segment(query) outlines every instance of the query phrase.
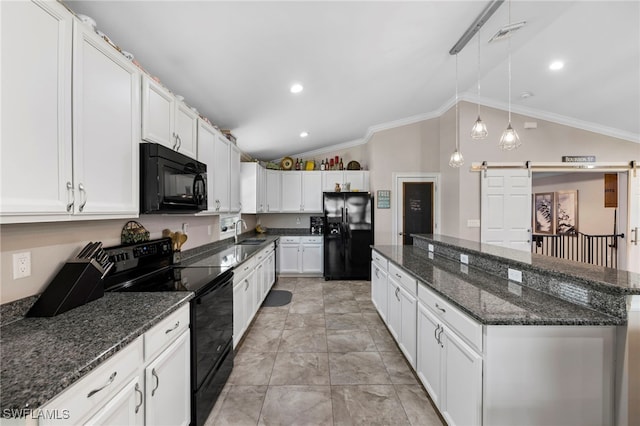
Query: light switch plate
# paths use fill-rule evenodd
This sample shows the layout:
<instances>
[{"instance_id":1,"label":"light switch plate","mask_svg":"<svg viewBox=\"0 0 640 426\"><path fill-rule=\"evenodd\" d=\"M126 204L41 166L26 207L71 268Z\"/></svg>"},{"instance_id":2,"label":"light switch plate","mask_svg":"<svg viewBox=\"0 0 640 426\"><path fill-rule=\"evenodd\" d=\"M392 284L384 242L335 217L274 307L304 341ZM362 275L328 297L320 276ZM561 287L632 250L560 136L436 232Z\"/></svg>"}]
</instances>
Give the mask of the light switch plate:
<instances>
[{"instance_id":1,"label":"light switch plate","mask_svg":"<svg viewBox=\"0 0 640 426\"><path fill-rule=\"evenodd\" d=\"M522 283L522 273L521 271L509 268L508 271L508 279L515 282Z\"/></svg>"},{"instance_id":2,"label":"light switch plate","mask_svg":"<svg viewBox=\"0 0 640 426\"><path fill-rule=\"evenodd\" d=\"M460 262L464 264L468 264L469 260L468 259L468 255L464 254L460 254Z\"/></svg>"},{"instance_id":3,"label":"light switch plate","mask_svg":"<svg viewBox=\"0 0 640 426\"><path fill-rule=\"evenodd\" d=\"M518 284L512 283L514 282L509 282L508 285L508 290L509 292L518 296L522 296L522 287Z\"/></svg>"},{"instance_id":4,"label":"light switch plate","mask_svg":"<svg viewBox=\"0 0 640 426\"><path fill-rule=\"evenodd\" d=\"M433 244L428 244L428 250L429 252L433 252L434 251L434 247Z\"/></svg>"},{"instance_id":5,"label":"light switch plate","mask_svg":"<svg viewBox=\"0 0 640 426\"><path fill-rule=\"evenodd\" d=\"M480 220L478 219L468 219L467 222L467 227L470 228L479 228L480 226Z\"/></svg>"},{"instance_id":6,"label":"light switch plate","mask_svg":"<svg viewBox=\"0 0 640 426\"><path fill-rule=\"evenodd\" d=\"M460 271L464 274L468 274L468 266L465 264L461 264L460 267Z\"/></svg>"}]
</instances>

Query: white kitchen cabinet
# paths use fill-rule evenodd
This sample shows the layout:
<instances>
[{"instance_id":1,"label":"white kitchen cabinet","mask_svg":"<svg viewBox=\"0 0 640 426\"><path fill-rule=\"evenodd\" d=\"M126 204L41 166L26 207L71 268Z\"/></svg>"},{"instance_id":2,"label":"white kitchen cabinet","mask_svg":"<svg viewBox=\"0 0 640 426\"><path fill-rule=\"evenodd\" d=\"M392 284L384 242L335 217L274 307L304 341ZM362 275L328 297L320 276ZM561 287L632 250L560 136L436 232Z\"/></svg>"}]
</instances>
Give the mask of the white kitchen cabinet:
<instances>
[{"instance_id":1,"label":"white kitchen cabinet","mask_svg":"<svg viewBox=\"0 0 640 426\"><path fill-rule=\"evenodd\" d=\"M140 72L131 62L109 45L89 27L76 20L74 27L73 96L73 178L75 189L75 199L73 205L73 214L80 216L111 214L127 217L137 216L139 209L140 78Z\"/></svg>"},{"instance_id":2,"label":"white kitchen cabinet","mask_svg":"<svg viewBox=\"0 0 640 426\"><path fill-rule=\"evenodd\" d=\"M281 211L281 180L282 172L275 170L266 170L265 174L266 178L265 188L266 206L265 212L269 213Z\"/></svg>"},{"instance_id":3,"label":"white kitchen cabinet","mask_svg":"<svg viewBox=\"0 0 640 426\"><path fill-rule=\"evenodd\" d=\"M197 129L198 115L185 104L177 100L171 92L149 77L144 75L142 83L142 138L146 141L160 144L195 159L197 155Z\"/></svg>"},{"instance_id":4,"label":"white kitchen cabinet","mask_svg":"<svg viewBox=\"0 0 640 426\"><path fill-rule=\"evenodd\" d=\"M441 361L443 354L438 336L440 332L441 325L437 318L421 303L418 303L417 324L417 352L416 373L424 386L435 405L439 407L441 398Z\"/></svg>"},{"instance_id":5,"label":"white kitchen cabinet","mask_svg":"<svg viewBox=\"0 0 640 426\"><path fill-rule=\"evenodd\" d=\"M136 217L139 210L138 186L140 122L140 73L135 66L88 27L73 18L67 10L54 2L10 2L2 4L2 168L2 223ZM24 177L25 163L38 172ZM35 117L39 125L32 125Z\"/></svg>"},{"instance_id":6,"label":"white kitchen cabinet","mask_svg":"<svg viewBox=\"0 0 640 426\"><path fill-rule=\"evenodd\" d=\"M256 276L254 271L255 261L252 259L241 265L243 270L234 275L233 300L233 342L235 348L240 341L247 329L257 310L257 289Z\"/></svg>"},{"instance_id":7,"label":"white kitchen cabinet","mask_svg":"<svg viewBox=\"0 0 640 426\"><path fill-rule=\"evenodd\" d=\"M371 267L371 292L372 302L378 311L383 321L387 322L387 314L388 310L387 305L387 272L386 267L384 267L377 262L372 262Z\"/></svg>"},{"instance_id":8,"label":"white kitchen cabinet","mask_svg":"<svg viewBox=\"0 0 640 426\"><path fill-rule=\"evenodd\" d=\"M266 181L266 170L255 162L244 162L240 164L241 190L241 195L242 213L251 214L266 213Z\"/></svg>"},{"instance_id":9,"label":"white kitchen cabinet","mask_svg":"<svg viewBox=\"0 0 640 426\"><path fill-rule=\"evenodd\" d=\"M265 292L266 295L271 288L272 288L275 282L275 275L276 271L275 260L275 251L273 245L272 245L266 259L265 280L264 282L267 289Z\"/></svg>"},{"instance_id":10,"label":"white kitchen cabinet","mask_svg":"<svg viewBox=\"0 0 640 426\"><path fill-rule=\"evenodd\" d=\"M319 236L299 237L301 236L288 236L280 238L280 243L278 247L279 271L280 275L301 275L317 276L323 274L323 237Z\"/></svg>"},{"instance_id":11,"label":"white kitchen cabinet","mask_svg":"<svg viewBox=\"0 0 640 426\"><path fill-rule=\"evenodd\" d=\"M207 213L217 213L215 208L219 205L215 202L216 192L215 184L216 176L215 168L216 162L215 158L216 138L216 133L214 128L203 120L198 120L197 143L198 161L199 161L207 165Z\"/></svg>"},{"instance_id":12,"label":"white kitchen cabinet","mask_svg":"<svg viewBox=\"0 0 640 426\"><path fill-rule=\"evenodd\" d=\"M230 212L240 212L242 208L240 189L240 183L241 179L240 175L241 153L236 144L230 142L229 167L229 196Z\"/></svg>"},{"instance_id":13,"label":"white kitchen cabinet","mask_svg":"<svg viewBox=\"0 0 640 426\"><path fill-rule=\"evenodd\" d=\"M387 324L392 334L411 366L415 368L416 350L416 330L417 300L415 296L411 294L389 273L388 277L387 308Z\"/></svg>"},{"instance_id":14,"label":"white kitchen cabinet","mask_svg":"<svg viewBox=\"0 0 640 426\"><path fill-rule=\"evenodd\" d=\"M144 400L142 380L140 376L136 376L101 409L85 423L88 425L103 425L107 426L116 425L144 425L144 413L143 406Z\"/></svg>"},{"instance_id":15,"label":"white kitchen cabinet","mask_svg":"<svg viewBox=\"0 0 640 426\"><path fill-rule=\"evenodd\" d=\"M334 192L336 183L342 185L349 182L351 191L368 192L369 190L369 171L359 170L344 170L342 171L326 171L322 172L322 192Z\"/></svg>"},{"instance_id":16,"label":"white kitchen cabinet","mask_svg":"<svg viewBox=\"0 0 640 426\"><path fill-rule=\"evenodd\" d=\"M313 213L322 211L322 172L310 171L290 171L288 172L282 172L281 211L284 212L298 212Z\"/></svg>"},{"instance_id":17,"label":"white kitchen cabinet","mask_svg":"<svg viewBox=\"0 0 640 426\"><path fill-rule=\"evenodd\" d=\"M230 145L230 141L221 134L216 131L214 142L213 185L213 195L211 199L208 199L209 209L218 212L229 212L230 210Z\"/></svg>"},{"instance_id":18,"label":"white kitchen cabinet","mask_svg":"<svg viewBox=\"0 0 640 426\"><path fill-rule=\"evenodd\" d=\"M185 331L175 339L171 345L167 348L156 358L145 367L145 424L152 425L168 424L173 425L189 425L191 420L190 344L190 332Z\"/></svg>"},{"instance_id":19,"label":"white kitchen cabinet","mask_svg":"<svg viewBox=\"0 0 640 426\"><path fill-rule=\"evenodd\" d=\"M1 2L1 85L2 89L1 106L1 137L2 143L0 160L1 188L0 209L3 223L29 220L22 218L26 215L68 216L67 205L72 201L72 190L67 190L67 183L72 184L72 140L71 121L72 33L73 21L72 16L61 3L53 2L25 2ZM25 173L26 165L35 172Z\"/></svg>"}]
</instances>

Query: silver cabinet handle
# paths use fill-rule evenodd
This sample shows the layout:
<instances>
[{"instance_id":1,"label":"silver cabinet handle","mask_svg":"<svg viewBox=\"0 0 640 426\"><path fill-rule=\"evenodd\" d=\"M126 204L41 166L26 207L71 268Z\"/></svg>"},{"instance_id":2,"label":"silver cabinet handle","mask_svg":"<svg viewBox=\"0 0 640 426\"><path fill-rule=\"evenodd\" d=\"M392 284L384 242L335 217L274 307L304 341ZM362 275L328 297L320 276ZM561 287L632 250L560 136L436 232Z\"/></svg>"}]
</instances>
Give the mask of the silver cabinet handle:
<instances>
[{"instance_id":1,"label":"silver cabinet handle","mask_svg":"<svg viewBox=\"0 0 640 426\"><path fill-rule=\"evenodd\" d=\"M631 233L634 233L635 238L632 240L630 240L630 243L633 243L634 245L638 245L638 227L633 228L635 229L631 229Z\"/></svg>"},{"instance_id":2,"label":"silver cabinet handle","mask_svg":"<svg viewBox=\"0 0 640 426\"><path fill-rule=\"evenodd\" d=\"M177 321L174 326L174 327L171 328L166 330L165 333L166 334L167 334L175 330L179 327L180 321Z\"/></svg>"},{"instance_id":3,"label":"silver cabinet handle","mask_svg":"<svg viewBox=\"0 0 640 426\"><path fill-rule=\"evenodd\" d=\"M151 394L153 397L155 393L159 386L159 381L160 383L159 377L156 372L155 368L153 368L152 371L152 376L156 378L156 385L154 389L153 389Z\"/></svg>"},{"instance_id":4,"label":"silver cabinet handle","mask_svg":"<svg viewBox=\"0 0 640 426\"><path fill-rule=\"evenodd\" d=\"M83 184L81 182L78 186L78 189L81 195L82 194L84 193L84 198L79 207L79 211L82 212L87 202L87 195L86 190ZM81 199L82 201L82 196Z\"/></svg>"},{"instance_id":5,"label":"silver cabinet handle","mask_svg":"<svg viewBox=\"0 0 640 426\"><path fill-rule=\"evenodd\" d=\"M398 288L397 286L395 293L395 296L399 302L400 300L400 299L398 295L398 293L400 290L399 286Z\"/></svg>"},{"instance_id":6,"label":"silver cabinet handle","mask_svg":"<svg viewBox=\"0 0 640 426\"><path fill-rule=\"evenodd\" d=\"M442 349L444 346L443 342L442 344L441 336L444 330L444 329L441 325L440 330L437 336L437 340L439 344L441 347Z\"/></svg>"},{"instance_id":7,"label":"silver cabinet handle","mask_svg":"<svg viewBox=\"0 0 640 426\"><path fill-rule=\"evenodd\" d=\"M70 199L69 203L67 204L66 209L67 212L71 212L74 204L75 202L75 198L73 189L73 185L69 180L66 184L67 191L68 195L68 200ZM70 198L69 196L70 193Z\"/></svg>"},{"instance_id":8,"label":"silver cabinet handle","mask_svg":"<svg viewBox=\"0 0 640 426\"><path fill-rule=\"evenodd\" d=\"M135 413L137 414L144 401L143 398L144 398L143 395L142 391L141 391L138 383L137 382L135 386L135 390L140 396L140 403L136 405L135 409Z\"/></svg>"},{"instance_id":9,"label":"silver cabinet handle","mask_svg":"<svg viewBox=\"0 0 640 426\"><path fill-rule=\"evenodd\" d=\"M172 149L176 149L178 143L177 134L174 132L172 135L172 136L174 139L174 143Z\"/></svg>"},{"instance_id":10,"label":"silver cabinet handle","mask_svg":"<svg viewBox=\"0 0 640 426\"><path fill-rule=\"evenodd\" d=\"M179 150L181 147L181 139L178 133L176 136L176 137L177 144L176 151L180 151Z\"/></svg>"},{"instance_id":11,"label":"silver cabinet handle","mask_svg":"<svg viewBox=\"0 0 640 426\"><path fill-rule=\"evenodd\" d=\"M435 306L437 309L444 313L446 313L446 310L438 305L438 303L436 303Z\"/></svg>"},{"instance_id":12,"label":"silver cabinet handle","mask_svg":"<svg viewBox=\"0 0 640 426\"><path fill-rule=\"evenodd\" d=\"M245 281L245 291L248 289L249 285L249 283L247 279L243 280Z\"/></svg>"},{"instance_id":13,"label":"silver cabinet handle","mask_svg":"<svg viewBox=\"0 0 640 426\"><path fill-rule=\"evenodd\" d=\"M401 279L402 277L400 274L396 273L396 275L395 273L396 277Z\"/></svg>"},{"instance_id":14,"label":"silver cabinet handle","mask_svg":"<svg viewBox=\"0 0 640 426\"><path fill-rule=\"evenodd\" d=\"M380 278L379 274L379 270L376 266L376 269L375 274L377 278Z\"/></svg>"},{"instance_id":15,"label":"silver cabinet handle","mask_svg":"<svg viewBox=\"0 0 640 426\"><path fill-rule=\"evenodd\" d=\"M441 326L439 323L436 328L435 330L434 328L434 339L439 343L437 334Z\"/></svg>"},{"instance_id":16,"label":"silver cabinet handle","mask_svg":"<svg viewBox=\"0 0 640 426\"><path fill-rule=\"evenodd\" d=\"M99 388L93 390L88 393L87 398L89 398L95 394L106 388L108 386L113 383L114 380L117 375L117 371L114 371L109 378L106 384Z\"/></svg>"}]
</instances>

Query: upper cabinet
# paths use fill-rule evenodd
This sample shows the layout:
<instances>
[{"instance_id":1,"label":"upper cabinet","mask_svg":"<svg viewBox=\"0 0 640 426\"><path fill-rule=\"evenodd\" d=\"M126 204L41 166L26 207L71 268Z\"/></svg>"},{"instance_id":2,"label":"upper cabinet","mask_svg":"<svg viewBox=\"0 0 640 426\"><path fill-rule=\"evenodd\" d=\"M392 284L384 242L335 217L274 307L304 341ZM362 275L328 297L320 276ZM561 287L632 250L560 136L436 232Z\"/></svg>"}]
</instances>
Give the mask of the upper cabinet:
<instances>
[{"instance_id":1,"label":"upper cabinet","mask_svg":"<svg viewBox=\"0 0 640 426\"><path fill-rule=\"evenodd\" d=\"M322 211L322 172L318 171L289 171L282 172L281 201L281 212L302 212L313 213Z\"/></svg>"},{"instance_id":2,"label":"upper cabinet","mask_svg":"<svg viewBox=\"0 0 640 426\"><path fill-rule=\"evenodd\" d=\"M198 115L161 85L145 75L142 84L142 139L149 142L158 143L195 159L197 151L197 129Z\"/></svg>"},{"instance_id":3,"label":"upper cabinet","mask_svg":"<svg viewBox=\"0 0 640 426\"><path fill-rule=\"evenodd\" d=\"M207 213L218 213L239 212L241 208L240 191L240 150L215 128L202 120L198 120L197 144L198 160L207 165L208 205Z\"/></svg>"},{"instance_id":4,"label":"upper cabinet","mask_svg":"<svg viewBox=\"0 0 640 426\"><path fill-rule=\"evenodd\" d=\"M342 189L342 185L347 184L350 186L350 191L369 192L369 171L359 170L344 170L340 171L327 171L323 172L322 181L322 192L334 192L336 184L340 184Z\"/></svg>"},{"instance_id":5,"label":"upper cabinet","mask_svg":"<svg viewBox=\"0 0 640 426\"><path fill-rule=\"evenodd\" d=\"M2 178L1 219L3 223L127 217L135 217L138 213L138 145L140 138L140 78L138 69L115 49L94 33L92 29L76 21L63 6L55 2L2 2L2 142L1 171ZM23 173L26 165L35 172Z\"/></svg>"},{"instance_id":6,"label":"upper cabinet","mask_svg":"<svg viewBox=\"0 0 640 426\"><path fill-rule=\"evenodd\" d=\"M241 195L242 213L251 214L263 213L266 212L266 203L265 188L266 170L256 162L245 162L241 164Z\"/></svg>"}]
</instances>

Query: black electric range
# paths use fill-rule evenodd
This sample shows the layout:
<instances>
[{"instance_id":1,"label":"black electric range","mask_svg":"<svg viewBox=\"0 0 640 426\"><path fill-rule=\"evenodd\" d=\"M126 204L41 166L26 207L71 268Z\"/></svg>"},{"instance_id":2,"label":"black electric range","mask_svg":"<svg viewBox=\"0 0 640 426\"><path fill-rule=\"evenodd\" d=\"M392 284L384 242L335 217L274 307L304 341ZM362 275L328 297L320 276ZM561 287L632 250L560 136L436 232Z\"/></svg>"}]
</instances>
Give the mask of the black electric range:
<instances>
[{"instance_id":1,"label":"black electric range","mask_svg":"<svg viewBox=\"0 0 640 426\"><path fill-rule=\"evenodd\" d=\"M128 292L190 291L196 294L190 303L191 339L191 399L192 413L191 424L197 426L204 424L233 367L233 268L227 265L189 261L174 265L170 239L160 239L132 245L111 247L105 250L115 265L112 271L105 279L105 291Z\"/></svg>"}]
</instances>

